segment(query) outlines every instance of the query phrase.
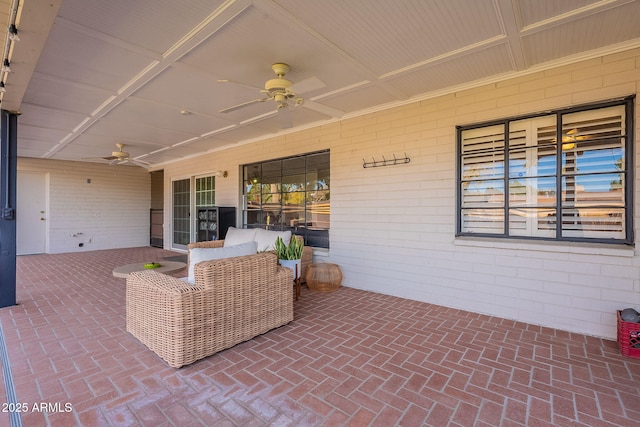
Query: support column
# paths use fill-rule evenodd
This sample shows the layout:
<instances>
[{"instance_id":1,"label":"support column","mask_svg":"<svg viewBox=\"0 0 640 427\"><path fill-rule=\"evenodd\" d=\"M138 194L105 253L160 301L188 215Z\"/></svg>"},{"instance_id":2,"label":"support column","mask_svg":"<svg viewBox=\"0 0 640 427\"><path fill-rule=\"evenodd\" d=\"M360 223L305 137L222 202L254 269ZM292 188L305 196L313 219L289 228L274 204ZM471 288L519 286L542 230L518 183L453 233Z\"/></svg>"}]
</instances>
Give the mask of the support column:
<instances>
[{"instance_id":1,"label":"support column","mask_svg":"<svg viewBox=\"0 0 640 427\"><path fill-rule=\"evenodd\" d=\"M4 110L0 110L0 308L15 305L16 301L16 189L17 167L17 114Z\"/></svg>"}]
</instances>

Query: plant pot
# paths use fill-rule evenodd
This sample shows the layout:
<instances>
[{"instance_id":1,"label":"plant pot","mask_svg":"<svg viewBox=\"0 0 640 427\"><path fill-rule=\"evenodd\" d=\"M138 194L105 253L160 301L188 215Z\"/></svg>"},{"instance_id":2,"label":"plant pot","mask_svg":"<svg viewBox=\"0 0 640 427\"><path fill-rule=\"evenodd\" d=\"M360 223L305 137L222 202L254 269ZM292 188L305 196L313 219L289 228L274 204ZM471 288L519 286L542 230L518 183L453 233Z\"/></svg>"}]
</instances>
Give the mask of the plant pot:
<instances>
[{"instance_id":1,"label":"plant pot","mask_svg":"<svg viewBox=\"0 0 640 427\"><path fill-rule=\"evenodd\" d=\"M291 269L293 272L293 279L295 280L300 276L301 268L301 259L293 260L281 260L283 259L279 260L279 264L284 267Z\"/></svg>"}]
</instances>

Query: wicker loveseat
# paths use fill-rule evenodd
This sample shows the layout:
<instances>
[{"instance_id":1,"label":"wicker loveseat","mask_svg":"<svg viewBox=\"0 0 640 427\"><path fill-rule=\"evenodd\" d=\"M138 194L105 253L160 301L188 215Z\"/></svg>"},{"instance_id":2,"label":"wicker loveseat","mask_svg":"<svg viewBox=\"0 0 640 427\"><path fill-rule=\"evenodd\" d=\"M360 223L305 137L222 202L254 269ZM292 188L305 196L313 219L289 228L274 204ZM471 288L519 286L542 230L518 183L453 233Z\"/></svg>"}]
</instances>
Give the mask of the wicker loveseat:
<instances>
[{"instance_id":1,"label":"wicker loveseat","mask_svg":"<svg viewBox=\"0 0 640 427\"><path fill-rule=\"evenodd\" d=\"M292 270L278 266L275 253L266 252L251 255L201 262L194 266L195 283L191 284L176 278L149 270L130 274L127 279L126 292L126 327L129 332L173 367L180 367L191 363L293 321L293 275ZM189 248L222 246L222 241L194 243Z\"/></svg>"}]
</instances>

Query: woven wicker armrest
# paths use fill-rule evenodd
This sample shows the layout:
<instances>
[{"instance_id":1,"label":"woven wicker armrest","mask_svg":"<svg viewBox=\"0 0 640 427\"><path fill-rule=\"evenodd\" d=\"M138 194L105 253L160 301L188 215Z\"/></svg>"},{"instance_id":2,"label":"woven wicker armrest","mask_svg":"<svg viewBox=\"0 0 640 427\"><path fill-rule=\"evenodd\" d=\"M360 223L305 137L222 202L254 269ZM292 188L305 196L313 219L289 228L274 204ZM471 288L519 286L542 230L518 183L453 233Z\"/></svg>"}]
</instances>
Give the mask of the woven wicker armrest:
<instances>
[{"instance_id":1,"label":"woven wicker armrest","mask_svg":"<svg viewBox=\"0 0 640 427\"><path fill-rule=\"evenodd\" d=\"M155 294L159 292L169 294L173 294L177 295L192 292L199 288L193 284L188 283L181 279L151 270L144 270L130 273L127 278L127 289L131 286L141 289L145 288Z\"/></svg>"},{"instance_id":2,"label":"woven wicker armrest","mask_svg":"<svg viewBox=\"0 0 640 427\"><path fill-rule=\"evenodd\" d=\"M189 243L187 247L189 250L195 248L216 248L223 247L224 243L224 240L215 240L211 241L205 241Z\"/></svg>"},{"instance_id":3,"label":"woven wicker armrest","mask_svg":"<svg viewBox=\"0 0 640 427\"><path fill-rule=\"evenodd\" d=\"M275 253L271 252L261 252L254 255L243 256L200 262L195 267L194 273L196 283L201 284L206 287L211 286L218 288L225 285L236 287L240 284L249 289L253 288L259 283L266 283L279 272L279 267ZM264 286L275 286L275 284L268 284Z\"/></svg>"},{"instance_id":4,"label":"woven wicker armrest","mask_svg":"<svg viewBox=\"0 0 640 427\"><path fill-rule=\"evenodd\" d=\"M126 329L150 349L155 352L172 366L179 367L189 362L184 361L192 359L192 355L182 350L190 346L185 342L195 339L196 332L206 320L206 316L202 311L204 293L201 287L192 285L171 276L153 271L134 272L128 276L126 284Z\"/></svg>"},{"instance_id":5,"label":"woven wicker armrest","mask_svg":"<svg viewBox=\"0 0 640 427\"><path fill-rule=\"evenodd\" d=\"M188 250L187 263L187 268L190 264L190 253L191 249L198 248L222 248L224 244L224 240L216 240L212 241L205 241L189 243L187 246Z\"/></svg>"}]
</instances>

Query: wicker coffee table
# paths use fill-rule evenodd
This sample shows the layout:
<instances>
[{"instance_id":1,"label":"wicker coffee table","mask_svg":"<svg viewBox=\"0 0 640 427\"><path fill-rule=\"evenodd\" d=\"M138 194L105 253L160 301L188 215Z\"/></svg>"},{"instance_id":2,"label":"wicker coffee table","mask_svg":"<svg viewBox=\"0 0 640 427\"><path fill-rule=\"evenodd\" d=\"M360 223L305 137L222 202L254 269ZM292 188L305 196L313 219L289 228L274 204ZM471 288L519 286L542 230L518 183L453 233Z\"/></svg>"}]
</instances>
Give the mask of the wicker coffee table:
<instances>
[{"instance_id":1,"label":"wicker coffee table","mask_svg":"<svg viewBox=\"0 0 640 427\"><path fill-rule=\"evenodd\" d=\"M113 276L122 278L126 278L129 274L136 271L148 270L144 268L145 263L143 262L141 263L134 263L125 265L115 268L112 272ZM149 269L155 271L163 273L171 273L182 269L186 267L186 263L182 262L172 261L160 261L161 266L157 268Z\"/></svg>"}]
</instances>

